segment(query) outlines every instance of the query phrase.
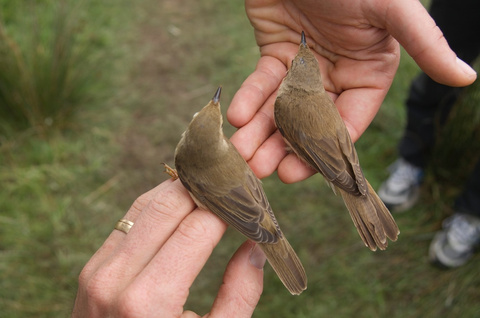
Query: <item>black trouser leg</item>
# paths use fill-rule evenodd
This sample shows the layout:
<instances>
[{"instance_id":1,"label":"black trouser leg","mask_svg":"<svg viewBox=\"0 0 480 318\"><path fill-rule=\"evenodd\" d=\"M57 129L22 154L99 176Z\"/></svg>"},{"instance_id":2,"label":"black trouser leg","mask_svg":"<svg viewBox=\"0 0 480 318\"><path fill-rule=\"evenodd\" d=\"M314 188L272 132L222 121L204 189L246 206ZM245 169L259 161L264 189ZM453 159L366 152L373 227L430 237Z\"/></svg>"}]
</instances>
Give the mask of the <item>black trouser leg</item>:
<instances>
[{"instance_id":1,"label":"black trouser leg","mask_svg":"<svg viewBox=\"0 0 480 318\"><path fill-rule=\"evenodd\" d=\"M422 73L412 82L408 98L406 102L407 112L407 123L404 135L399 145L399 154L410 163L422 168L426 166L430 152L435 142L436 130L444 123L445 119L460 93L461 89L438 84ZM480 1L476 0L433 0L430 9L430 13L442 31L450 46L462 60L471 64L480 53Z\"/></svg>"}]
</instances>

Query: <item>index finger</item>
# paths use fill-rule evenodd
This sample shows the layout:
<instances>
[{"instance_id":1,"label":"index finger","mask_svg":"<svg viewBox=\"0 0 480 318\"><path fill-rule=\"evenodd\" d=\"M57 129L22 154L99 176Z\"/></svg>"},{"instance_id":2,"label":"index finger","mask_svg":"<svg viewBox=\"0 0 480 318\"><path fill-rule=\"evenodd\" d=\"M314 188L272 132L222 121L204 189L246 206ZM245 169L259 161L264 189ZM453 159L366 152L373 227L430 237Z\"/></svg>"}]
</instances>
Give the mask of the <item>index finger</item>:
<instances>
[{"instance_id":1,"label":"index finger","mask_svg":"<svg viewBox=\"0 0 480 318\"><path fill-rule=\"evenodd\" d=\"M249 123L259 109L263 106L269 97L276 91L284 77L287 70L286 65L276 58L268 56L262 56L258 62L255 70L243 83L235 95L227 111L227 119L235 127L239 128Z\"/></svg>"}]
</instances>

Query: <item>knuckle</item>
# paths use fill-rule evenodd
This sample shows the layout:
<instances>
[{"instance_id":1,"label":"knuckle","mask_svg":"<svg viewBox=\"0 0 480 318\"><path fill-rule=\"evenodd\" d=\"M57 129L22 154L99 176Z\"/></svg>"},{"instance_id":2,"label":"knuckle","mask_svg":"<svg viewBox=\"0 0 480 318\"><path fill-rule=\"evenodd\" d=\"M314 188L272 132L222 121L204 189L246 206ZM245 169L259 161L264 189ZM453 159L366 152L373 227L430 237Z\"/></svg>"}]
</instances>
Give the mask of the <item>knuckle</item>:
<instances>
[{"instance_id":1,"label":"knuckle","mask_svg":"<svg viewBox=\"0 0 480 318\"><path fill-rule=\"evenodd\" d=\"M266 125L269 124L273 124L272 121L272 114L269 112L263 109L262 109L258 111L257 115L258 115L260 120L262 124Z\"/></svg>"},{"instance_id":2,"label":"knuckle","mask_svg":"<svg viewBox=\"0 0 480 318\"><path fill-rule=\"evenodd\" d=\"M150 317L154 311L156 317L179 317L181 313L181 309L185 300L179 302L175 302L175 297L169 294L152 302L152 299L148 292L143 285L137 285L133 284L127 289L119 295L117 310L117 316L122 317L137 318Z\"/></svg>"},{"instance_id":3,"label":"knuckle","mask_svg":"<svg viewBox=\"0 0 480 318\"><path fill-rule=\"evenodd\" d=\"M108 308L112 302L114 297L114 294L109 287L111 284L108 275L101 270L96 272L88 279L81 274L80 282L84 287L84 289L88 298L88 303L97 308Z\"/></svg>"},{"instance_id":4,"label":"knuckle","mask_svg":"<svg viewBox=\"0 0 480 318\"><path fill-rule=\"evenodd\" d=\"M85 287L87 284L89 280L92 275L93 271L93 269L91 269L89 264L88 262L82 270L79 276L78 281L80 287Z\"/></svg>"},{"instance_id":5,"label":"knuckle","mask_svg":"<svg viewBox=\"0 0 480 318\"><path fill-rule=\"evenodd\" d=\"M208 239L210 231L211 231L208 225L210 219L204 216L203 213L192 213L189 217L185 218L182 223L180 223L177 229L178 233L187 240L202 241Z\"/></svg>"},{"instance_id":6,"label":"knuckle","mask_svg":"<svg viewBox=\"0 0 480 318\"><path fill-rule=\"evenodd\" d=\"M168 189L154 196L150 203L151 205L151 209L154 215L152 216L161 219L165 219L178 218L180 213L178 212L188 209L193 209L193 202L190 197L187 197L178 190L176 189Z\"/></svg>"},{"instance_id":7,"label":"knuckle","mask_svg":"<svg viewBox=\"0 0 480 318\"><path fill-rule=\"evenodd\" d=\"M144 193L136 199L132 205L131 209L134 210L138 211L142 211L143 210L145 206L147 206L150 200L150 198L147 193Z\"/></svg>"},{"instance_id":8,"label":"knuckle","mask_svg":"<svg viewBox=\"0 0 480 318\"><path fill-rule=\"evenodd\" d=\"M258 302L258 298L259 296L257 291L252 288L250 291L250 289L243 292L237 291L236 292L235 303L236 301L236 308L242 308L247 310L255 308Z\"/></svg>"},{"instance_id":9,"label":"knuckle","mask_svg":"<svg viewBox=\"0 0 480 318\"><path fill-rule=\"evenodd\" d=\"M118 313L117 313L119 317L145 317L145 311L144 313L145 308L148 308L148 305L143 302L145 295L141 293L138 289L130 288L125 291L119 296L118 307Z\"/></svg>"}]
</instances>

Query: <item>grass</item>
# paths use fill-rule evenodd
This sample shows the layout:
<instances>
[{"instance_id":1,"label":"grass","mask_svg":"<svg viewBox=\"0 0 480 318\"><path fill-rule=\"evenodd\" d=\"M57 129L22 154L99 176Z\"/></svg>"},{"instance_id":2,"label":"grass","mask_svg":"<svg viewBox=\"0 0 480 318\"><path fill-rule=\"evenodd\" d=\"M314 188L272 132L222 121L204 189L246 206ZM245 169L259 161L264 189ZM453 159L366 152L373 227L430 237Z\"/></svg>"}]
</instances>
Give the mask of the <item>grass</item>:
<instances>
[{"instance_id":1,"label":"grass","mask_svg":"<svg viewBox=\"0 0 480 318\"><path fill-rule=\"evenodd\" d=\"M110 232L115 221L122 216L136 197L165 179L160 162L173 163L174 148L193 113L206 103L218 85L223 85L222 106L224 114L233 95L245 78L253 71L258 55L251 28L239 2L214 0L177 2L144 0L126 5L121 1L96 2L84 0L76 13L82 29L77 38L79 44L88 44L93 49L88 59L105 61L82 92L89 98L79 100L79 111L64 128L53 129L46 137L34 129L0 135L0 305L4 317L68 317L73 305L80 270ZM386 317L475 317L479 315L478 288L480 281L477 256L464 267L450 271L440 271L429 266L426 257L429 243L444 217L450 214L450 204L461 183L449 184L433 170L427 176L421 204L396 218L401 230L399 241L392 243L387 251L372 253L362 245L340 198L334 196L319 175L293 185L281 184L275 174L264 180L265 189L283 229L304 263L309 280L308 290L298 298L290 296L267 264L265 271L265 288L254 317ZM419 69L404 53L399 71L380 113L356 145L366 175L375 188L387 175L385 168L396 156L395 146L401 135L405 118L403 104L409 84ZM187 307L201 314L208 311L216 294L227 262L244 237L229 229L192 288ZM22 25L32 25L18 14L16 4L25 2L0 1L6 32L22 46L30 38L19 36ZM445 134L456 131L464 109L471 111L467 116L477 128L478 89L463 98L462 107L456 108ZM462 148L459 142L461 135L446 141L445 155L455 146ZM39 4L37 9L42 20L48 18ZM228 135L235 131L227 126ZM451 164L455 158L444 159Z\"/></svg>"},{"instance_id":2,"label":"grass","mask_svg":"<svg viewBox=\"0 0 480 318\"><path fill-rule=\"evenodd\" d=\"M0 64L0 83L0 116L10 119L2 124L3 133L24 129L30 127L38 134L45 135L51 125L61 129L70 122L79 104L88 100L89 94L84 90L88 82L95 77L96 67L92 62L93 52L88 50L92 46L79 43L79 36L83 31L78 18L74 15L75 9L73 2L64 0L58 2L48 1L44 3L26 2L20 1L10 15L6 14L2 19L5 23L0 23L0 49L1 53ZM19 12L25 12L29 19L14 16Z\"/></svg>"}]
</instances>

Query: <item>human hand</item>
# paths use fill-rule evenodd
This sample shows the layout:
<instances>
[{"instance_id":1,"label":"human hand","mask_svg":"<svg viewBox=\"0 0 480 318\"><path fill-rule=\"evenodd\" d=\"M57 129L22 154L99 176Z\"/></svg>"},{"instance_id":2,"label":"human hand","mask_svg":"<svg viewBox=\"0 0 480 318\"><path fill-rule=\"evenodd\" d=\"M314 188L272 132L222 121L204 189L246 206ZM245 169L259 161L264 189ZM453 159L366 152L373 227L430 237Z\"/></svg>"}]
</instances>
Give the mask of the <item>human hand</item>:
<instances>
[{"instance_id":1,"label":"human hand","mask_svg":"<svg viewBox=\"0 0 480 318\"><path fill-rule=\"evenodd\" d=\"M115 229L86 265L79 278L79 288L72 317L200 317L191 311L183 311L183 307L188 296L190 287L202 268L226 229L227 225L210 212L196 208L189 195L179 181L167 180L152 190L139 197L126 214L125 219L133 221L134 225L127 235ZM234 311L238 317L251 317L260 297L263 287L263 266L265 262L265 255L253 242L247 241L237 251L230 261L226 269L223 281L208 317L227 317Z\"/></svg>"},{"instance_id":2,"label":"human hand","mask_svg":"<svg viewBox=\"0 0 480 318\"><path fill-rule=\"evenodd\" d=\"M228 122L240 129L232 136L231 140L260 179L277 170L281 180L287 183L303 180L314 173L293 154L287 154L282 137L274 125L273 110L277 90L298 49L301 31L305 30L308 44L315 53L319 63L325 88L335 103L353 140L357 140L374 118L392 82L399 63L399 42L426 73L440 83L453 86L466 86L475 80L476 74L469 66L459 59L449 47L440 30L423 6L416 0L395 1L375 0L370 1L332 0L311 1L307 0L246 0L246 12L255 30L255 36L261 52L261 57L254 72L247 78L233 99L227 113Z\"/></svg>"}]
</instances>

